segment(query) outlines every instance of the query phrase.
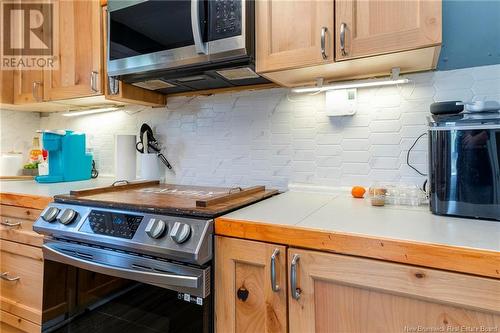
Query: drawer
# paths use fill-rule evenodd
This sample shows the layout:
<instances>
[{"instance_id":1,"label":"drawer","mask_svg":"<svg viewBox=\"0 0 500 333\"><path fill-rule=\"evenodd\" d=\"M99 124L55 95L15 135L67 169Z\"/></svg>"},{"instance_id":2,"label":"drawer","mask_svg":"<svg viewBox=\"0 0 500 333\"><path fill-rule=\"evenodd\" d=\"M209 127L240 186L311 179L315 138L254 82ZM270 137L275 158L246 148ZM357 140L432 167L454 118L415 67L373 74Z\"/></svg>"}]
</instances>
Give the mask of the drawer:
<instances>
[{"instance_id":1,"label":"drawer","mask_svg":"<svg viewBox=\"0 0 500 333\"><path fill-rule=\"evenodd\" d=\"M41 212L40 210L4 205L0 205L0 239L8 240L30 245L41 247L43 242L43 236L38 234L31 229L34 222L38 217Z\"/></svg>"},{"instance_id":2,"label":"drawer","mask_svg":"<svg viewBox=\"0 0 500 333\"><path fill-rule=\"evenodd\" d=\"M41 324L42 314L43 284L43 258L41 248L3 240L0 240L0 272L3 276L0 279L0 310L4 311L28 320L36 324Z\"/></svg>"},{"instance_id":3,"label":"drawer","mask_svg":"<svg viewBox=\"0 0 500 333\"><path fill-rule=\"evenodd\" d=\"M38 218L42 211L43 210L14 206L1 204L0 207L0 215L6 217L17 218L27 220L34 221Z\"/></svg>"},{"instance_id":4,"label":"drawer","mask_svg":"<svg viewBox=\"0 0 500 333\"><path fill-rule=\"evenodd\" d=\"M41 326L33 323L27 320L6 312L0 310L0 332L5 333L25 333L23 332L32 333L41 333Z\"/></svg>"}]
</instances>

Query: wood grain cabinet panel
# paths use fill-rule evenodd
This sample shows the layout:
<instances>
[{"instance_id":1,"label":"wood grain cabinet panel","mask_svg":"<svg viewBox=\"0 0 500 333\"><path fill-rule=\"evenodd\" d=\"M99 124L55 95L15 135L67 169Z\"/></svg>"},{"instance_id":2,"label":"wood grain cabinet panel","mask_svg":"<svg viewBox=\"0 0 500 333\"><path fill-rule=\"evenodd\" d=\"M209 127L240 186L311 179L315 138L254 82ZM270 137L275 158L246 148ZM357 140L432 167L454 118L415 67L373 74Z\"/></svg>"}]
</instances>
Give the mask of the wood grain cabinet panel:
<instances>
[{"instance_id":1,"label":"wood grain cabinet panel","mask_svg":"<svg viewBox=\"0 0 500 333\"><path fill-rule=\"evenodd\" d=\"M41 248L21 244L4 240L0 240L0 272L3 276L0 280L0 310L4 311L16 316L26 319L35 324L41 324L42 314L43 272L43 258Z\"/></svg>"},{"instance_id":2,"label":"wood grain cabinet panel","mask_svg":"<svg viewBox=\"0 0 500 333\"><path fill-rule=\"evenodd\" d=\"M58 69L44 71L44 82L43 87L45 100L59 100L103 94L102 86L101 23L101 10L99 0L59 0L54 2L54 12L59 20L55 20L55 26L54 43L58 52L56 56L59 65Z\"/></svg>"},{"instance_id":3,"label":"wood grain cabinet panel","mask_svg":"<svg viewBox=\"0 0 500 333\"><path fill-rule=\"evenodd\" d=\"M256 2L256 69L259 73L328 63L333 61L334 11L334 0L313 0L309 1L297 0L264 0ZM325 58L321 51L321 41L322 29L325 29Z\"/></svg>"},{"instance_id":4,"label":"wood grain cabinet panel","mask_svg":"<svg viewBox=\"0 0 500 333\"><path fill-rule=\"evenodd\" d=\"M441 0L428 1L424 0L413 1L409 0L394 0L390 1L384 0L337 0L335 4L335 43L336 47L335 60L342 60L421 48L441 44Z\"/></svg>"},{"instance_id":5,"label":"wood grain cabinet panel","mask_svg":"<svg viewBox=\"0 0 500 333\"><path fill-rule=\"evenodd\" d=\"M296 267L296 288L301 294L296 300L289 290L289 332L344 332L408 332L415 331L419 328L434 328L459 332L462 326L475 329L500 327L500 280L476 277L467 275L340 255L290 248L288 252L288 263L292 262L294 256L298 256ZM290 283L292 279L291 267L289 273Z\"/></svg>"},{"instance_id":6,"label":"wood grain cabinet panel","mask_svg":"<svg viewBox=\"0 0 500 333\"><path fill-rule=\"evenodd\" d=\"M287 332L286 299L286 247L271 244L221 237L216 237L215 282L215 309L216 331L225 333L262 332ZM275 260L276 281L279 287L279 291L273 291L271 285L271 257L276 249L280 251Z\"/></svg>"}]
</instances>

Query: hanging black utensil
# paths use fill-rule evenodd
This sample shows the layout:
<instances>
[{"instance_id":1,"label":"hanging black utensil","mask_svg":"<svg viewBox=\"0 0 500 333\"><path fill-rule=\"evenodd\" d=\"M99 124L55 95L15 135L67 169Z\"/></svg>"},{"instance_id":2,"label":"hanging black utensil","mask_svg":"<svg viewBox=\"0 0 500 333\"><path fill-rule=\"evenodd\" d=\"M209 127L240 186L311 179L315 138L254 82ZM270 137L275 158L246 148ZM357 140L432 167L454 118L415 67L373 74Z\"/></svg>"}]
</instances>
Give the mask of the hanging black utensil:
<instances>
[{"instance_id":1,"label":"hanging black utensil","mask_svg":"<svg viewBox=\"0 0 500 333\"><path fill-rule=\"evenodd\" d=\"M172 167L166 158L161 152L160 146L158 141L154 137L152 128L147 124L145 123L141 125L139 142L136 143L136 150L141 153L146 153L153 152L157 154L157 156L168 169L172 171Z\"/></svg>"}]
</instances>

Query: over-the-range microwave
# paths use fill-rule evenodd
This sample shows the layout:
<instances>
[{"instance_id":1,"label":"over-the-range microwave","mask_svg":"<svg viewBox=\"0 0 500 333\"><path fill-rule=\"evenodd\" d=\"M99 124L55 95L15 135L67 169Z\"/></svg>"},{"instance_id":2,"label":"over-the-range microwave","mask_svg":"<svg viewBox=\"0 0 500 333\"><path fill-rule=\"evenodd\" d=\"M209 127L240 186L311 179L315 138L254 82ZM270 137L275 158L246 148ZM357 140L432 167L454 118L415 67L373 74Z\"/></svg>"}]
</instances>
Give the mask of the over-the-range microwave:
<instances>
[{"instance_id":1,"label":"over-the-range microwave","mask_svg":"<svg viewBox=\"0 0 500 333\"><path fill-rule=\"evenodd\" d=\"M108 0L107 72L109 76L140 87L165 93L172 93L193 90L219 88L269 82L254 72L255 29L254 24L255 5L253 0Z\"/></svg>"}]
</instances>

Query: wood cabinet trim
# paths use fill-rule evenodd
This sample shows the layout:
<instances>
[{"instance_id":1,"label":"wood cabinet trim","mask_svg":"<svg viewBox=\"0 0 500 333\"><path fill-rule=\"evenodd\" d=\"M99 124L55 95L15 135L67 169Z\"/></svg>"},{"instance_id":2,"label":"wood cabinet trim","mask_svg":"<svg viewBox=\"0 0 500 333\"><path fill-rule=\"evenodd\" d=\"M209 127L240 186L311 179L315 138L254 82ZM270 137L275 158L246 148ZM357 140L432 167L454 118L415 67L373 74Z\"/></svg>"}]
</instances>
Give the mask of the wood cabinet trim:
<instances>
[{"instance_id":1,"label":"wood cabinet trim","mask_svg":"<svg viewBox=\"0 0 500 333\"><path fill-rule=\"evenodd\" d=\"M239 220L235 220L221 217L215 220L215 233L219 235L279 244L315 250L325 251L356 256L440 269L500 279L500 252L474 249L470 248L382 238L365 235L323 231L323 230Z\"/></svg>"}]
</instances>

